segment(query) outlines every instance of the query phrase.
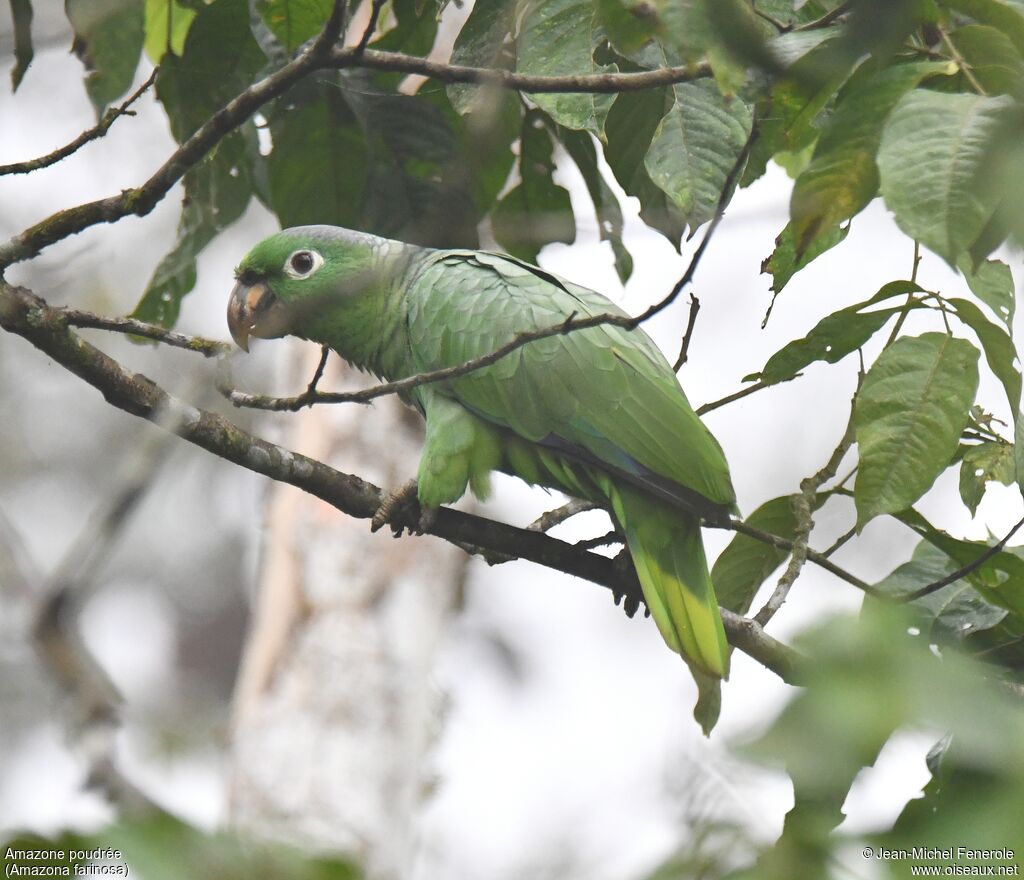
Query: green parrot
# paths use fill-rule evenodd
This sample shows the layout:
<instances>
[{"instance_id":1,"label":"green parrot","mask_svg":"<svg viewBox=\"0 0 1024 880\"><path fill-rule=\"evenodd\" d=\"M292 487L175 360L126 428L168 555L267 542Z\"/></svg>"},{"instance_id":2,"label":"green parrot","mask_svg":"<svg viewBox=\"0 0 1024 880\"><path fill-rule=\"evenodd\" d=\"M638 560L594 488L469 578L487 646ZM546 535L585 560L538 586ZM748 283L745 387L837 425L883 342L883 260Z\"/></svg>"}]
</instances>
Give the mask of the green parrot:
<instances>
[{"instance_id":1,"label":"green parrot","mask_svg":"<svg viewBox=\"0 0 1024 880\"><path fill-rule=\"evenodd\" d=\"M498 470L605 507L624 536L649 609L668 647L682 655L704 687L728 675L729 651L702 544L700 519L724 519L736 506L724 452L691 407L662 353L642 330L604 325L530 342L487 367L453 379L415 387L402 397L426 418L425 443L417 474L418 501L426 510L458 500L469 487L480 499L489 495L491 471ZM458 364L490 353L522 333L561 324L571 317L624 313L605 297L513 257L481 251L427 249L329 225L288 228L262 241L241 262L228 308L228 326L237 344L247 351L249 338L295 335L327 346L355 366L389 381Z\"/></svg>"}]
</instances>

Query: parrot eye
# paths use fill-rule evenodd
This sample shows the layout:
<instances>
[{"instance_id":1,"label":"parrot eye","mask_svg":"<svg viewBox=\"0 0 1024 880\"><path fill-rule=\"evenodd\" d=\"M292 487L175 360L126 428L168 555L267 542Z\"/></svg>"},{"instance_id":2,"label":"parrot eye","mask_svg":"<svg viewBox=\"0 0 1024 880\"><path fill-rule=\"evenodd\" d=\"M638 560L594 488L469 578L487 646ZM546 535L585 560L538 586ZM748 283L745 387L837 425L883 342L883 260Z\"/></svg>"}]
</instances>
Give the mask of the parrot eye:
<instances>
[{"instance_id":1,"label":"parrot eye","mask_svg":"<svg viewBox=\"0 0 1024 880\"><path fill-rule=\"evenodd\" d=\"M290 277L297 280L301 280L308 277L323 265L324 261L323 257L315 251L303 249L293 253L288 257L284 269L285 273Z\"/></svg>"}]
</instances>

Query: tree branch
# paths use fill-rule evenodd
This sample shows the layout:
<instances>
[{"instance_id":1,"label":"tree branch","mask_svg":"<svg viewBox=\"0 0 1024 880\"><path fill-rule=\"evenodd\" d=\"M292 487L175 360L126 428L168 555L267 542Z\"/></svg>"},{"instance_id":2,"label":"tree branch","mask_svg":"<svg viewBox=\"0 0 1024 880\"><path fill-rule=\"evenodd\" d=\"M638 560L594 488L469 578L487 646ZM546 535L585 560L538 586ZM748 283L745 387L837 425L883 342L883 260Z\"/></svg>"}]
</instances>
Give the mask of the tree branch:
<instances>
[{"instance_id":1,"label":"tree branch","mask_svg":"<svg viewBox=\"0 0 1024 880\"><path fill-rule=\"evenodd\" d=\"M323 500L347 514L358 518L371 519L384 497L380 489L354 475L342 473L322 463L251 435L216 414L184 403L141 374L132 373L69 329L66 316L26 289L0 282L0 326L22 337L101 392L109 403L131 414L162 425L193 444L249 470L292 485ZM617 598L642 596L634 571L621 569L606 557L577 548L539 532L521 529L449 508L441 508L427 531L450 542L521 558L594 582L611 590ZM732 644L789 682L797 683L800 654L766 634L755 622L723 609L726 631Z\"/></svg>"},{"instance_id":2,"label":"tree branch","mask_svg":"<svg viewBox=\"0 0 1024 880\"><path fill-rule=\"evenodd\" d=\"M154 69L145 82L125 101L119 107L108 109L101 120L93 127L83 132L66 145L46 155L30 160L0 166L0 176L30 173L53 165L72 155L89 142L103 137L116 120L125 115L135 115L129 108L152 86L155 81L158 69Z\"/></svg>"},{"instance_id":3,"label":"tree branch","mask_svg":"<svg viewBox=\"0 0 1024 880\"><path fill-rule=\"evenodd\" d=\"M212 357L226 354L232 351L232 346L228 343L187 335L129 317L113 317L103 316L84 310L57 307L52 310L62 316L67 325L79 327L119 332L142 337L183 349L200 353L207 357Z\"/></svg>"},{"instance_id":4,"label":"tree branch","mask_svg":"<svg viewBox=\"0 0 1024 880\"><path fill-rule=\"evenodd\" d=\"M679 66L639 72L546 76L524 74L501 69L454 65L400 53L366 49L354 63L355 48L334 49L331 66L340 68L354 66L384 71L421 75L447 84L460 83L498 87L530 94L553 93L614 93L638 91L705 78L711 75L711 68L707 63Z\"/></svg>"}]
</instances>

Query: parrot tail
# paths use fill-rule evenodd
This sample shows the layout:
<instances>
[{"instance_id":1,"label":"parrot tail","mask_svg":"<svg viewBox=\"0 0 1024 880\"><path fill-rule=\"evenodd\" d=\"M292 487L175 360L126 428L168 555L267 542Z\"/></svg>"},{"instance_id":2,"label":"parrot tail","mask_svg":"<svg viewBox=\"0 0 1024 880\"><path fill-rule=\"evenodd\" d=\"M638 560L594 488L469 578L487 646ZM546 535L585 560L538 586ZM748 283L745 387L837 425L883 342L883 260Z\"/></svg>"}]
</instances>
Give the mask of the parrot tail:
<instances>
[{"instance_id":1,"label":"parrot tail","mask_svg":"<svg viewBox=\"0 0 1024 880\"><path fill-rule=\"evenodd\" d=\"M715 678L727 678L729 667L729 648L705 556L698 519L654 500L628 487L614 484L605 485L617 520L625 535L647 605L666 643L690 664L694 672Z\"/></svg>"}]
</instances>

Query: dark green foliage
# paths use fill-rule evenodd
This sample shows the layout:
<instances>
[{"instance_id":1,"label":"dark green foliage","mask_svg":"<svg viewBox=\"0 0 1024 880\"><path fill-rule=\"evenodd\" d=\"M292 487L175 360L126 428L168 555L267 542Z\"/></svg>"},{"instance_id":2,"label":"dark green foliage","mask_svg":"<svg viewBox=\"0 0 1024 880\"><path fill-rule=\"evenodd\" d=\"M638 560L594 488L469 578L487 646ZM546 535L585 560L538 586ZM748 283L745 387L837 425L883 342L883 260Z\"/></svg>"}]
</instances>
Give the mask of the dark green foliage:
<instances>
[{"instance_id":1,"label":"dark green foliage","mask_svg":"<svg viewBox=\"0 0 1024 880\"><path fill-rule=\"evenodd\" d=\"M15 49L15 64L11 71L12 91L16 91L22 80L33 58L34 53L31 33L32 11L31 0L10 0L11 16L14 27Z\"/></svg>"},{"instance_id":2,"label":"dark green foliage","mask_svg":"<svg viewBox=\"0 0 1024 880\"><path fill-rule=\"evenodd\" d=\"M75 33L73 49L87 70L85 85L98 117L102 115L107 106L128 91L133 79L143 47L144 29L143 7L140 0L111 0L107 2L95 2L91 0L66 0L66 12Z\"/></svg>"}]
</instances>

